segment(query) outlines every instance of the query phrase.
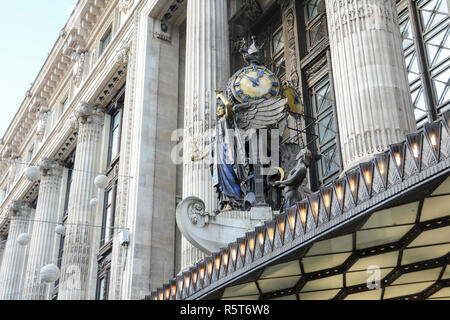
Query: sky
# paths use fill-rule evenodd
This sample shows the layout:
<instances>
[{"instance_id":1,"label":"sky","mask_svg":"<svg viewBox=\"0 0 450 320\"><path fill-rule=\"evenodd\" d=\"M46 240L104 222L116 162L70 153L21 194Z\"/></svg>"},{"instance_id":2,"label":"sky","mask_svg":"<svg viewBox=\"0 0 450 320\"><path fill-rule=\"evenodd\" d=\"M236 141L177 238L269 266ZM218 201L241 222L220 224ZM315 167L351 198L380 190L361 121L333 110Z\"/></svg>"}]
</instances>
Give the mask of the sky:
<instances>
[{"instance_id":1,"label":"sky","mask_svg":"<svg viewBox=\"0 0 450 320\"><path fill-rule=\"evenodd\" d=\"M57 40L60 32L69 18L78 0L22 0L20 1L0 1L0 11L2 15L0 22L0 60L2 64L0 80L0 138L3 137L10 123L14 117L25 97L25 92L29 90Z\"/></svg>"}]
</instances>

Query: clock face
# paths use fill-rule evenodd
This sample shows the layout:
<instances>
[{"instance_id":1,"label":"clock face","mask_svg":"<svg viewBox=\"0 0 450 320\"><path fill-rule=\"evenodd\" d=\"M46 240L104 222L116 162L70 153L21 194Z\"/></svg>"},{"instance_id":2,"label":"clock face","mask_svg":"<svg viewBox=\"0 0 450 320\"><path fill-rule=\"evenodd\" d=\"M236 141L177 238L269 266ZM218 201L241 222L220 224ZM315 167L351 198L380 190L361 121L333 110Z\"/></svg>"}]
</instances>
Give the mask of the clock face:
<instances>
[{"instance_id":1,"label":"clock face","mask_svg":"<svg viewBox=\"0 0 450 320\"><path fill-rule=\"evenodd\" d=\"M231 85L231 91L235 99L241 103L263 99L268 99L278 95L281 87L280 82L276 75L268 69L262 66L251 65L253 66L244 67L236 74L232 80Z\"/></svg>"}]
</instances>

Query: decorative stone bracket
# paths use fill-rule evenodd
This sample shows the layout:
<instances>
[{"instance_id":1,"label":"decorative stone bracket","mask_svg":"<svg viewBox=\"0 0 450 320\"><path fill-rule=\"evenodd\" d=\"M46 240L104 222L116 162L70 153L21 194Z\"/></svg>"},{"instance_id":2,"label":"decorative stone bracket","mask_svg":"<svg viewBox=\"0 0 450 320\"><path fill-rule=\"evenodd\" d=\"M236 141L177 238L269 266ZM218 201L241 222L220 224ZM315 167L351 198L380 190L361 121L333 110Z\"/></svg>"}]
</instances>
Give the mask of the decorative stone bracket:
<instances>
[{"instance_id":1,"label":"decorative stone bracket","mask_svg":"<svg viewBox=\"0 0 450 320\"><path fill-rule=\"evenodd\" d=\"M244 236L247 231L251 230L256 226L271 218L272 216L272 211L269 207L259 208L254 208L249 212L241 212L235 211L223 213L218 215L206 212L205 207L205 203L199 198L190 196L184 199L178 206L176 212L176 219L178 227L187 240L199 249L208 254L220 251L221 248L226 247L228 243L233 241L237 238Z\"/></svg>"}]
</instances>

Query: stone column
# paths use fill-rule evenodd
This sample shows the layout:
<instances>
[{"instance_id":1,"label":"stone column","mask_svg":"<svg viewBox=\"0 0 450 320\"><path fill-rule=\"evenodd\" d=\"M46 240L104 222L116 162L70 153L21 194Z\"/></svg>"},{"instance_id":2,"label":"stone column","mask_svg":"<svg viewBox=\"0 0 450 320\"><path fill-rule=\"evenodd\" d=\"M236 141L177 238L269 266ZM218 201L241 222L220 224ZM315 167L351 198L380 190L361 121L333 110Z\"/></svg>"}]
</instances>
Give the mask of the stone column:
<instances>
[{"instance_id":1,"label":"stone column","mask_svg":"<svg viewBox=\"0 0 450 320\"><path fill-rule=\"evenodd\" d=\"M69 198L68 219L66 223L66 232L58 296L58 300L83 300L87 298L89 272L91 251L92 219L90 201L94 196L96 192L94 181L98 171L98 162L100 150L100 140L104 123L104 110L99 107L92 106L83 102L74 110L74 120L72 124L75 128L78 127L78 138L76 150L72 184Z\"/></svg>"},{"instance_id":2,"label":"stone column","mask_svg":"<svg viewBox=\"0 0 450 320\"><path fill-rule=\"evenodd\" d=\"M3 258L4 253L7 240L7 237L4 235L0 235L0 271L1 269Z\"/></svg>"},{"instance_id":3,"label":"stone column","mask_svg":"<svg viewBox=\"0 0 450 320\"><path fill-rule=\"evenodd\" d=\"M22 278L26 260L27 246L20 245L17 241L19 235L28 233L29 222L31 210L25 202L21 201L14 201L8 206L10 221L9 232L4 253L0 274L0 300L19 300L21 297L22 285L23 283Z\"/></svg>"},{"instance_id":4,"label":"stone column","mask_svg":"<svg viewBox=\"0 0 450 320\"><path fill-rule=\"evenodd\" d=\"M206 132L215 127L216 111L216 105L215 90L224 89L230 75L227 1L219 0L190 0L187 4L186 78L185 99L185 127L186 133L184 139L183 154L184 158L183 175L183 198L190 196L197 196L205 202L207 211L216 209L216 196L212 184L209 161L192 162L190 158L193 151L194 140L199 154L209 149L210 137ZM182 270L203 257L202 253L194 247L183 237L182 242Z\"/></svg>"},{"instance_id":5,"label":"stone column","mask_svg":"<svg viewBox=\"0 0 450 320\"><path fill-rule=\"evenodd\" d=\"M383 151L391 144L403 140L406 133L411 132L416 128L403 53L396 9L395 0L326 0L327 15L335 92L344 170L348 170L360 163L372 157L373 154Z\"/></svg>"},{"instance_id":6,"label":"stone column","mask_svg":"<svg viewBox=\"0 0 450 320\"><path fill-rule=\"evenodd\" d=\"M22 299L27 300L45 300L46 296L47 284L40 282L40 272L41 268L49 264L54 263L53 256L54 245L56 236L55 229L56 225L53 223L46 223L43 221L57 221L59 213L58 208L63 168L58 161L44 158L39 165L41 173L41 177L38 200L35 215L31 240L23 290Z\"/></svg>"}]
</instances>

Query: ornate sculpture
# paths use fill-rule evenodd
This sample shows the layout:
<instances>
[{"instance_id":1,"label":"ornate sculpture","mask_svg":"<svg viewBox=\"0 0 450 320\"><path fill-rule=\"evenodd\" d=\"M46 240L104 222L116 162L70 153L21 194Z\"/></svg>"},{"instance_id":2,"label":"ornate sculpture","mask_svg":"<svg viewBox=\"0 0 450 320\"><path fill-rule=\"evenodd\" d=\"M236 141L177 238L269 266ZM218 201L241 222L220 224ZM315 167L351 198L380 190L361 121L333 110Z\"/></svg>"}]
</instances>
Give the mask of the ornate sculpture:
<instances>
[{"instance_id":1,"label":"ornate sculpture","mask_svg":"<svg viewBox=\"0 0 450 320\"><path fill-rule=\"evenodd\" d=\"M217 92L217 117L218 121L212 150L213 162L210 168L220 205L220 210L247 210L256 205L263 205L267 206L265 192L267 187L262 177L262 166L260 154L268 154L269 150L261 150L253 145L251 139L256 139L258 145L261 138L258 129L274 129L287 115L289 110L295 106L292 90L288 85L283 88L277 76L267 68L261 65L264 58L261 50L263 46L258 44L255 36L253 36L251 46L247 47L245 39L241 41L240 51L248 65L236 72L229 81L225 92ZM202 158L196 154L190 159Z\"/></svg>"},{"instance_id":2,"label":"ornate sculpture","mask_svg":"<svg viewBox=\"0 0 450 320\"><path fill-rule=\"evenodd\" d=\"M290 171L288 176L286 180L274 182L272 185L274 187L284 187L284 202L281 207L280 211L284 211L285 209L295 205L298 202L304 199L307 195L313 193L308 189L302 186L302 184L305 179L307 175L307 169L310 167L312 159L312 153L307 149L302 149L296 158L298 164Z\"/></svg>"}]
</instances>

